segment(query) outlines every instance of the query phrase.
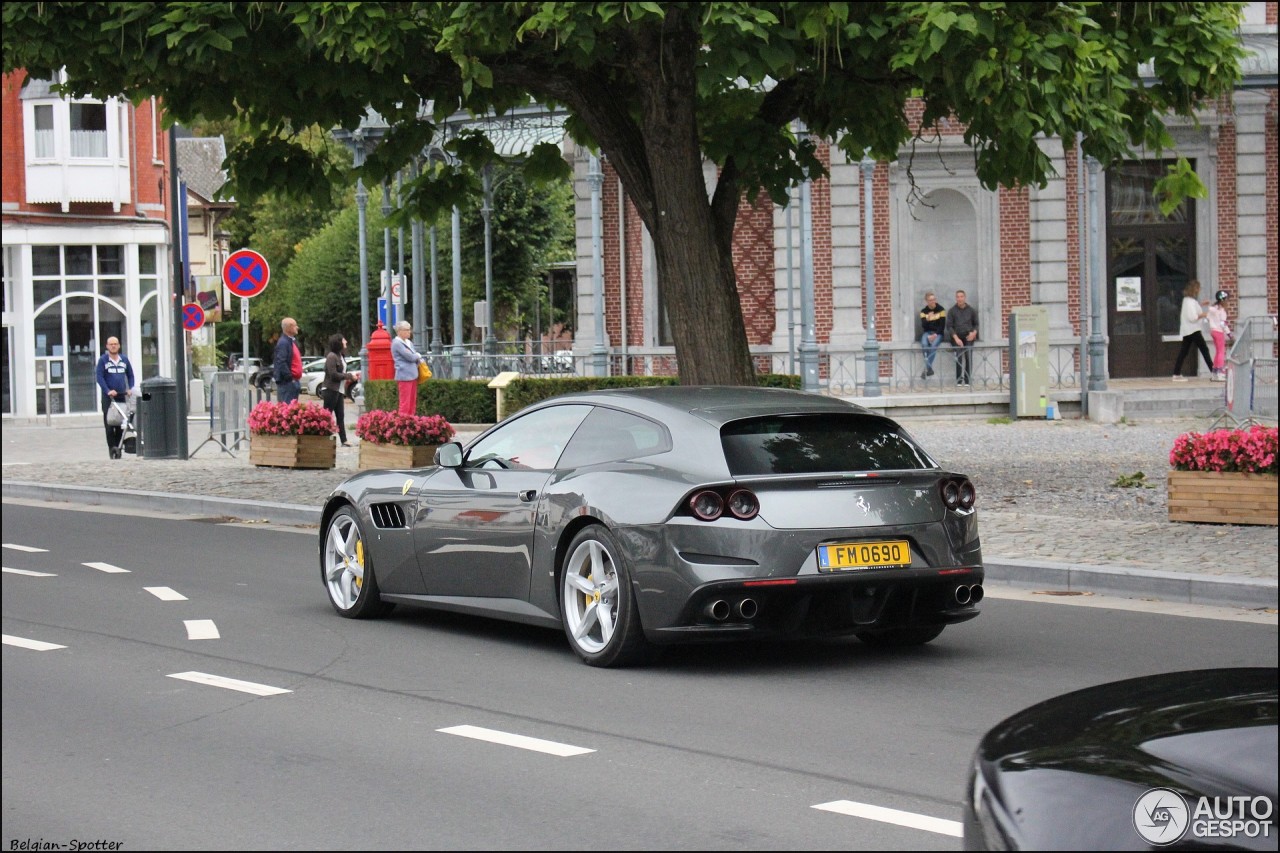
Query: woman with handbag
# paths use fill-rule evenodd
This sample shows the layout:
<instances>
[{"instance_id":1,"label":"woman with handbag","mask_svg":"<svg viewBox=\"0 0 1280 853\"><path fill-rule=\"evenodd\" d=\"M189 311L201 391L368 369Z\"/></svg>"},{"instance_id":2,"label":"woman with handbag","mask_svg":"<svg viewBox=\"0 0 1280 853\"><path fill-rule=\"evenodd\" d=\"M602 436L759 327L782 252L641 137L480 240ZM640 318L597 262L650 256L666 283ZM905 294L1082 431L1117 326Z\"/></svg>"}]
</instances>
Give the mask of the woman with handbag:
<instances>
[{"instance_id":1,"label":"woman with handbag","mask_svg":"<svg viewBox=\"0 0 1280 853\"><path fill-rule=\"evenodd\" d=\"M408 321L400 321L394 327L396 335L391 344L391 348L398 391L398 413L409 415L416 414L417 402L417 390L420 378L420 370L419 365L426 366L425 360L413 347L411 342L412 326Z\"/></svg>"},{"instance_id":2,"label":"woman with handbag","mask_svg":"<svg viewBox=\"0 0 1280 853\"><path fill-rule=\"evenodd\" d=\"M324 407L332 411L335 417L339 438L342 446L350 446L345 429L345 397L344 390L346 383L356 379L355 373L347 372L345 355L347 344L345 337L339 333L331 336L328 343L328 353L325 360L322 396Z\"/></svg>"}]
</instances>

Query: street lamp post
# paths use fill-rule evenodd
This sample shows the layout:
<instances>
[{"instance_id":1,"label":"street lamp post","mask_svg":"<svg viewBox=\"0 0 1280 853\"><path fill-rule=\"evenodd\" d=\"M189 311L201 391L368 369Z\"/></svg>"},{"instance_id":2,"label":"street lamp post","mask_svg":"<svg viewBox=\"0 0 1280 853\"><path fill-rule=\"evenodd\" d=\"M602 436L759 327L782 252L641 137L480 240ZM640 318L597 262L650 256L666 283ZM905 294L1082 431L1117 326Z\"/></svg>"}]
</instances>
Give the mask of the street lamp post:
<instances>
[{"instance_id":1,"label":"street lamp post","mask_svg":"<svg viewBox=\"0 0 1280 853\"><path fill-rule=\"evenodd\" d=\"M461 267L461 217L459 207L455 204L452 208L452 233L453 313L454 320L453 325L452 369L451 378L458 379L466 378L465 367L465 349L463 343L462 272Z\"/></svg>"},{"instance_id":2,"label":"street lamp post","mask_svg":"<svg viewBox=\"0 0 1280 853\"><path fill-rule=\"evenodd\" d=\"M491 164L486 163L482 171L483 193L481 210L484 224L485 286L487 313L483 341L483 350L486 356L492 356L495 350L495 339L493 333L493 319L496 312L493 293L492 248L492 199L493 189Z\"/></svg>"},{"instance_id":3,"label":"street lamp post","mask_svg":"<svg viewBox=\"0 0 1280 853\"><path fill-rule=\"evenodd\" d=\"M800 251L801 259L800 282L800 308L801 340L798 346L798 358L803 390L815 392L819 389L818 348L816 339L813 270L813 248L811 194L811 178L807 171L800 185ZM797 123L797 136L807 134L807 127L802 123Z\"/></svg>"},{"instance_id":4,"label":"street lamp post","mask_svg":"<svg viewBox=\"0 0 1280 853\"><path fill-rule=\"evenodd\" d=\"M602 195L603 177L599 156L595 154L590 154L587 180L591 190L593 276L595 340L592 351L593 372L595 376L607 376L606 362L607 352L604 342L602 228Z\"/></svg>"},{"instance_id":5,"label":"street lamp post","mask_svg":"<svg viewBox=\"0 0 1280 853\"><path fill-rule=\"evenodd\" d=\"M355 198L358 212L359 234L358 241L361 302L361 344L359 352L363 377L368 378L368 359L367 340L371 332L368 293L367 240L367 214L368 194L361 178L357 178ZM376 144L386 132L387 126L376 112L368 110L355 131L336 128L331 132L335 139L350 148L353 154L353 167L358 170L364 165L368 146Z\"/></svg>"},{"instance_id":6,"label":"street lamp post","mask_svg":"<svg viewBox=\"0 0 1280 853\"><path fill-rule=\"evenodd\" d=\"M867 335L864 347L865 369L864 396L877 397L881 395L879 376L879 347L876 328L874 253L873 177L876 163L868 150L860 162L864 187L863 211L864 229L864 287L866 295Z\"/></svg>"},{"instance_id":7,"label":"street lamp post","mask_svg":"<svg viewBox=\"0 0 1280 853\"><path fill-rule=\"evenodd\" d=\"M430 348L431 353L436 356L442 355L443 350L440 332L440 301L438 271L438 260L437 227L433 222L429 230L430 246L432 308L432 326Z\"/></svg>"},{"instance_id":8,"label":"street lamp post","mask_svg":"<svg viewBox=\"0 0 1280 853\"><path fill-rule=\"evenodd\" d=\"M424 246L424 224L415 213L411 226L411 233L413 276L412 303L413 323L417 348L419 352L426 350L425 310L425 269ZM420 166L420 158L414 157L412 177L417 178Z\"/></svg>"},{"instance_id":9,"label":"street lamp post","mask_svg":"<svg viewBox=\"0 0 1280 853\"><path fill-rule=\"evenodd\" d=\"M393 311L393 277L391 245L391 228L386 224L392 210L389 183L385 179L382 183L382 203L381 210L384 222L384 265L386 290L385 295L387 326L395 326L390 322Z\"/></svg>"},{"instance_id":10,"label":"street lamp post","mask_svg":"<svg viewBox=\"0 0 1280 853\"><path fill-rule=\"evenodd\" d=\"M1100 286L1102 281L1101 256L1098 229L1099 216L1098 201L1098 179L1101 163L1095 158L1090 156L1086 158L1088 169L1090 251L1090 302L1091 310L1089 348L1090 362L1089 391L1107 391L1107 385L1104 366L1105 345L1101 330L1101 301Z\"/></svg>"}]
</instances>

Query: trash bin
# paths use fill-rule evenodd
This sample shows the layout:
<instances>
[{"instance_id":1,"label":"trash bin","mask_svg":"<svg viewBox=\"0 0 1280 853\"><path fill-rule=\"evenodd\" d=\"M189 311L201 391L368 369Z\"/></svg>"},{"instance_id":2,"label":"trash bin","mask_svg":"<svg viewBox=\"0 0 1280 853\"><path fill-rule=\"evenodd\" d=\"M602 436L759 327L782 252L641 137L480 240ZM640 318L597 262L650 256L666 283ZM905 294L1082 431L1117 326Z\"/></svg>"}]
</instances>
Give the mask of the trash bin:
<instances>
[{"instance_id":1,"label":"trash bin","mask_svg":"<svg viewBox=\"0 0 1280 853\"><path fill-rule=\"evenodd\" d=\"M142 458L178 458L178 443L175 431L177 418L177 388L174 380L166 377L153 377L142 382L139 410L139 439L142 444Z\"/></svg>"}]
</instances>

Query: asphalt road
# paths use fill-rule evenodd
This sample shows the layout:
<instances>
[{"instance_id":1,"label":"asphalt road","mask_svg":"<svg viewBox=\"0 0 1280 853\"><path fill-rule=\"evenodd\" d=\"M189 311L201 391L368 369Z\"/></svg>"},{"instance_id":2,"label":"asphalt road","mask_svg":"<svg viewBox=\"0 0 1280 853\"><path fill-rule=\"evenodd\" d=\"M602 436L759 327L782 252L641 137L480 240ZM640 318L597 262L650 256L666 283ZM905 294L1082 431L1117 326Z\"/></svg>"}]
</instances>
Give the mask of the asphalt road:
<instances>
[{"instance_id":1,"label":"asphalt road","mask_svg":"<svg viewBox=\"0 0 1280 853\"><path fill-rule=\"evenodd\" d=\"M1276 618L1189 607L1071 607L1054 600L987 598L979 619L949 629L929 647L901 652L875 651L854 641L678 648L643 670L598 670L580 664L558 632L455 615L404 610L379 623L343 620L332 612L320 583L314 532L6 503L3 507L3 847L105 842L91 849L957 849L965 769L983 731L1028 704L1068 690L1130 676L1203 667L1277 665ZM868 817L849 816L847 803L897 810ZM540 740L510 745L511 734ZM41 651L28 641L62 646Z\"/></svg>"}]
</instances>

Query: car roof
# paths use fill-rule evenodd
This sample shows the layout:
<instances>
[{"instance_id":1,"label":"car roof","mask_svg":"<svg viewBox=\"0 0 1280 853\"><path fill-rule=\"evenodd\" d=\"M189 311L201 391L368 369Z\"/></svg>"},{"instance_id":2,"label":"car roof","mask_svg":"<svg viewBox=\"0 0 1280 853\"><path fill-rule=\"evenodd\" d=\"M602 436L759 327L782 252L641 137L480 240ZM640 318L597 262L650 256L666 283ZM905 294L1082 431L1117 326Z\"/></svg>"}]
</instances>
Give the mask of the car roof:
<instances>
[{"instance_id":1,"label":"car roof","mask_svg":"<svg viewBox=\"0 0 1280 853\"><path fill-rule=\"evenodd\" d=\"M745 418L798 413L841 413L880 416L858 405L827 396L788 389L741 386L648 386L632 388L618 388L565 395L546 402L578 402L607 405L618 405L660 420L670 414L685 414L719 427L729 422Z\"/></svg>"}]
</instances>

